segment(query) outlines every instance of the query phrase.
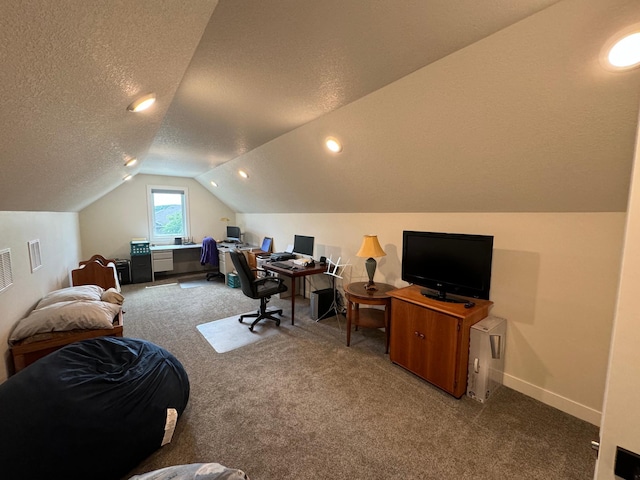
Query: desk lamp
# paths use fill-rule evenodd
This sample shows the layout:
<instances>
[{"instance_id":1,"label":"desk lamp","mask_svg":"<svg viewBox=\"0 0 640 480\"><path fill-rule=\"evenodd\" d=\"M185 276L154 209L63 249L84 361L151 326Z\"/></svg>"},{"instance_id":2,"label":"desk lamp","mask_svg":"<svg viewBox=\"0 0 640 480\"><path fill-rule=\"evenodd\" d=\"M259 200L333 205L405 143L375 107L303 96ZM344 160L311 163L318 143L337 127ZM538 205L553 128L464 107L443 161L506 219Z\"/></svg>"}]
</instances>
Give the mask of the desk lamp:
<instances>
[{"instance_id":1,"label":"desk lamp","mask_svg":"<svg viewBox=\"0 0 640 480\"><path fill-rule=\"evenodd\" d=\"M364 286L365 290L370 290L375 291L377 288L373 280L377 263L373 257L381 257L386 255L380 245L376 235L365 235L361 246L356 255L359 257L367 258L365 265L369 280L369 282Z\"/></svg>"}]
</instances>

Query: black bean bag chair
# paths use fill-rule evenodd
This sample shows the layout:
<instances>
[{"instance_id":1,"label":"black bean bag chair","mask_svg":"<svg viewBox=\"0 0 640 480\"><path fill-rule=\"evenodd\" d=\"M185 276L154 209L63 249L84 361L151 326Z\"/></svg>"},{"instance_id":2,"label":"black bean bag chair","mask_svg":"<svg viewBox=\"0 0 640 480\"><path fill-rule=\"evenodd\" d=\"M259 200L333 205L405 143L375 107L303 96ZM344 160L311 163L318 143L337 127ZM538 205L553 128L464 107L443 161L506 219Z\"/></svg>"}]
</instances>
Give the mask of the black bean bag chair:
<instances>
[{"instance_id":1,"label":"black bean bag chair","mask_svg":"<svg viewBox=\"0 0 640 480\"><path fill-rule=\"evenodd\" d=\"M183 366L174 356L162 348L144 340L115 337L101 337L71 344L39 360L0 385L0 477L10 479L60 478L71 479L117 479L128 473L142 460L171 439L176 420L183 412L189 399L189 381Z\"/></svg>"}]
</instances>

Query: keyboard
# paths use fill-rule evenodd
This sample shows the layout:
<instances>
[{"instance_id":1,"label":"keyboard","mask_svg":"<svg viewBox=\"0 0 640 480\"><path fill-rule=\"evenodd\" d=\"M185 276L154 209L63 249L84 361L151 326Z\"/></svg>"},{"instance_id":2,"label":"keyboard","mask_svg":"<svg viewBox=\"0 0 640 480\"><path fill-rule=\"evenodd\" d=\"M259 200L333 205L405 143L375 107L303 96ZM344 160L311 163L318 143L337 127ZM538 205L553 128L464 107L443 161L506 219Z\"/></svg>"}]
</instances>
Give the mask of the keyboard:
<instances>
[{"instance_id":1,"label":"keyboard","mask_svg":"<svg viewBox=\"0 0 640 480\"><path fill-rule=\"evenodd\" d=\"M293 269L294 267L291 262L285 261L283 262L271 262L270 264L276 267L286 269Z\"/></svg>"}]
</instances>

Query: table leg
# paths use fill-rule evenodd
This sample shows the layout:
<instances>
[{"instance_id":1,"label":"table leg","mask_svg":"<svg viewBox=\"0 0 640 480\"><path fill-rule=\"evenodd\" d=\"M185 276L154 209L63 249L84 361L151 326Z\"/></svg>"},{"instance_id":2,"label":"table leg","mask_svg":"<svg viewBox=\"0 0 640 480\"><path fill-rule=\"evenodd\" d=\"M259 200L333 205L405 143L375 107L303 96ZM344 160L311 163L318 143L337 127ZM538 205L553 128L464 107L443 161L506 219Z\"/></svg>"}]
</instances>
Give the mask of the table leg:
<instances>
[{"instance_id":1,"label":"table leg","mask_svg":"<svg viewBox=\"0 0 640 480\"><path fill-rule=\"evenodd\" d=\"M291 279L291 294L292 292L291 301L291 324L294 325L295 300L296 294L296 278L294 277L290 277Z\"/></svg>"},{"instance_id":2,"label":"table leg","mask_svg":"<svg viewBox=\"0 0 640 480\"><path fill-rule=\"evenodd\" d=\"M352 303L348 297L347 299L347 323L346 327L347 333L347 346L350 346L351 326L352 312Z\"/></svg>"}]
</instances>

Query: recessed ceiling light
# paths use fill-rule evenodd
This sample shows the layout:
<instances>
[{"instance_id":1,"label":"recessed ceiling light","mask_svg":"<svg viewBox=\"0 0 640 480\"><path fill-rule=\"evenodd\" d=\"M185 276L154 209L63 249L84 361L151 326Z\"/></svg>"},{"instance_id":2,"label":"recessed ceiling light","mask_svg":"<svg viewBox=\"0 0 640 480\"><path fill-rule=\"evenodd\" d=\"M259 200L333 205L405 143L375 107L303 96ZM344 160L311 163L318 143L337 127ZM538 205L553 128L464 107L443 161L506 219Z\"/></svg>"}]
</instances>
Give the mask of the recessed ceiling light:
<instances>
[{"instance_id":1,"label":"recessed ceiling light","mask_svg":"<svg viewBox=\"0 0 640 480\"><path fill-rule=\"evenodd\" d=\"M133 176L131 174L127 174L123 179L123 181L127 181L131 180Z\"/></svg>"},{"instance_id":2,"label":"recessed ceiling light","mask_svg":"<svg viewBox=\"0 0 640 480\"><path fill-rule=\"evenodd\" d=\"M607 58L610 65L616 68L627 69L640 65L640 31L624 36L624 37L617 41L609 51Z\"/></svg>"},{"instance_id":3,"label":"recessed ceiling light","mask_svg":"<svg viewBox=\"0 0 640 480\"><path fill-rule=\"evenodd\" d=\"M248 174L243 170L239 170L238 173L241 177L246 178L244 179L248 178Z\"/></svg>"},{"instance_id":4,"label":"recessed ceiling light","mask_svg":"<svg viewBox=\"0 0 640 480\"><path fill-rule=\"evenodd\" d=\"M135 165L137 163L137 159L136 157L132 157L126 161L124 165L127 167L131 167Z\"/></svg>"},{"instance_id":5,"label":"recessed ceiling light","mask_svg":"<svg viewBox=\"0 0 640 480\"><path fill-rule=\"evenodd\" d=\"M149 94L141 97L136 100L130 104L127 108L130 111L135 112L139 112L147 109L156 102L156 97L154 93Z\"/></svg>"},{"instance_id":6,"label":"recessed ceiling light","mask_svg":"<svg viewBox=\"0 0 640 480\"><path fill-rule=\"evenodd\" d=\"M218 184L214 181L213 180L210 182L213 187L218 187Z\"/></svg>"},{"instance_id":7,"label":"recessed ceiling light","mask_svg":"<svg viewBox=\"0 0 640 480\"><path fill-rule=\"evenodd\" d=\"M342 146L341 144L336 138L332 137L328 137L325 141L326 146L331 152L338 153L342 151Z\"/></svg>"}]
</instances>

